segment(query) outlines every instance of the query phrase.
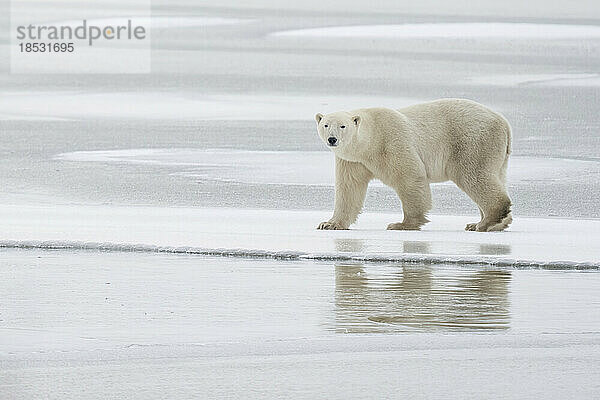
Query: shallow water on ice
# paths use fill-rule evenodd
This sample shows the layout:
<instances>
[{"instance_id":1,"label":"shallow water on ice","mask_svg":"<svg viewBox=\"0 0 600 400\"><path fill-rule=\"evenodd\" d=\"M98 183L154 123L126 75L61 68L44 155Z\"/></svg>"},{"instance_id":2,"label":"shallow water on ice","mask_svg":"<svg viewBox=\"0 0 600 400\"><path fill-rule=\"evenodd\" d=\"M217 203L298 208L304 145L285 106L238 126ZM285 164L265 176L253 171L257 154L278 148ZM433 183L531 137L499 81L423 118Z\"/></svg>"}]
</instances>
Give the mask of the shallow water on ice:
<instances>
[{"instance_id":1,"label":"shallow water on ice","mask_svg":"<svg viewBox=\"0 0 600 400\"><path fill-rule=\"evenodd\" d=\"M522 270L495 268L395 264L381 265L278 261L89 251L0 250L3 272L0 289L3 294L0 333L0 398L34 399L41 390L53 398L80 398L83 391L101 398L228 397L243 399L250 393L261 393L263 397L384 398L392 388L411 398L449 398L502 398L528 397L565 398L576 388L581 398L592 398L598 388L597 379L600 276L597 272Z\"/></svg>"},{"instance_id":2,"label":"shallow water on ice","mask_svg":"<svg viewBox=\"0 0 600 400\"><path fill-rule=\"evenodd\" d=\"M212 341L224 342L242 338L283 338L350 333L477 331L506 331L523 334L596 332L600 323L596 305L600 298L600 274L593 272L522 270L489 267L404 264L385 265L259 260L178 255L164 255L42 250L5 250L0 250L5 263L5 271L10 271L0 285L4 300L2 331L5 344L3 351L22 351L28 348L48 345L59 348L85 346L85 338L93 338L91 344L162 343L167 344Z\"/></svg>"}]
</instances>

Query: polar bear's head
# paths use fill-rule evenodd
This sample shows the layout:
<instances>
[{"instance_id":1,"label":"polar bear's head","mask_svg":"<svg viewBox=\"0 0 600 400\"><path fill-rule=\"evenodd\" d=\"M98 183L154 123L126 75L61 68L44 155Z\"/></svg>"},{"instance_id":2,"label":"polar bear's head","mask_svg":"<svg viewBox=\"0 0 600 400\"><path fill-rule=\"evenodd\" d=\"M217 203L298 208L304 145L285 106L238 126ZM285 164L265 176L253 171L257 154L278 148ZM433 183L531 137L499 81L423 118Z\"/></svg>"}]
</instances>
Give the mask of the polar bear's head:
<instances>
[{"instance_id":1,"label":"polar bear's head","mask_svg":"<svg viewBox=\"0 0 600 400\"><path fill-rule=\"evenodd\" d=\"M318 113L315 117L317 124L317 128L319 135L325 144L334 152L343 152L348 145L353 142L353 139L357 133L360 122L360 117L346 112L338 112L325 115Z\"/></svg>"}]
</instances>

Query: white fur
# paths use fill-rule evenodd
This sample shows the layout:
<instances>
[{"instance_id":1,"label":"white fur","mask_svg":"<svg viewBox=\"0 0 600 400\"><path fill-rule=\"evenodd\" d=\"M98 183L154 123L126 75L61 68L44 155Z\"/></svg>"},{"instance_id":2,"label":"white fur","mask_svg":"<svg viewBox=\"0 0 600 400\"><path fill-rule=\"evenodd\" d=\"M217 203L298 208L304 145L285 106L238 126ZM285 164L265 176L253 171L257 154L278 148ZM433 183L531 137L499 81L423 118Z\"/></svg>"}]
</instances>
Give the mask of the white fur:
<instances>
[{"instance_id":1,"label":"white fur","mask_svg":"<svg viewBox=\"0 0 600 400\"><path fill-rule=\"evenodd\" d=\"M320 224L318 229L347 229L356 219L362 208L368 184L371 179L377 178L394 189L402 202L404 217L403 222L390 224L387 229L406 229L417 230L428 221L426 216L431 207L431 194L429 184L451 180L468 195L480 207L481 221L467 225L466 230L487 231L504 230L512 220L510 212L511 202L506 190L506 170L511 147L511 128L504 117L480 104L465 99L443 99L395 110L382 108L361 109L316 116L319 135L336 156L335 210L331 219ZM330 145L329 138L336 138L335 146Z\"/></svg>"}]
</instances>

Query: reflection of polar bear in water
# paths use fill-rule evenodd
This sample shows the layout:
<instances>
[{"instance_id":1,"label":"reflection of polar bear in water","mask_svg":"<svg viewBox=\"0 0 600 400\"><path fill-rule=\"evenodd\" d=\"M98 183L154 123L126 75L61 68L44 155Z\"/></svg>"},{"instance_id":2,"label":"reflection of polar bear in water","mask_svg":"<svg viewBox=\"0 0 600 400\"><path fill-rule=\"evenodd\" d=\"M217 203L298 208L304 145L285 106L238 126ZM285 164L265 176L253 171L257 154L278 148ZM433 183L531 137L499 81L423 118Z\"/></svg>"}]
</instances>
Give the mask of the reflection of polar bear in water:
<instances>
[{"instance_id":1,"label":"reflection of polar bear in water","mask_svg":"<svg viewBox=\"0 0 600 400\"><path fill-rule=\"evenodd\" d=\"M388 266L382 268L359 265L343 265L335 265L335 330L341 332L368 333L402 331L409 329L430 331L439 330L504 330L510 328L510 304L508 297L511 275L510 271L487 270L451 269L436 269L421 265Z\"/></svg>"},{"instance_id":2,"label":"reflection of polar bear in water","mask_svg":"<svg viewBox=\"0 0 600 400\"><path fill-rule=\"evenodd\" d=\"M431 194L429 184L451 180L460 188L479 206L481 217L480 222L468 224L465 230L488 231L504 230L512 221L510 210L511 203L505 187L507 163L511 149L511 129L504 117L475 102L461 99L444 99L396 110L381 108L361 109L316 116L319 135L336 155L335 211L331 220L319 224L319 229L347 229L356 219L362 208L369 181L375 178L392 187L401 199L404 215L403 222L390 224L387 229L406 230L417 230L428 221L426 215L431 207Z\"/></svg>"}]
</instances>

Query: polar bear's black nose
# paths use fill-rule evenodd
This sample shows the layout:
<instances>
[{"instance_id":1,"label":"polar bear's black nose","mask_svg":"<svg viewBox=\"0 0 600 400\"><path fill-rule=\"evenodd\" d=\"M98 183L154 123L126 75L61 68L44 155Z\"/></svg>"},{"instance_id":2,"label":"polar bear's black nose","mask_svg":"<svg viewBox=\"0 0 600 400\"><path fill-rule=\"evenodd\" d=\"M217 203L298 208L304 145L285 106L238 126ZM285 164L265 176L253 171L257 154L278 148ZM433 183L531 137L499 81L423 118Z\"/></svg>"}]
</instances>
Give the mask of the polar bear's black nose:
<instances>
[{"instance_id":1,"label":"polar bear's black nose","mask_svg":"<svg viewBox=\"0 0 600 400\"><path fill-rule=\"evenodd\" d=\"M336 144L337 140L337 138L333 137L329 137L328 140L328 142L330 146L334 146Z\"/></svg>"}]
</instances>

